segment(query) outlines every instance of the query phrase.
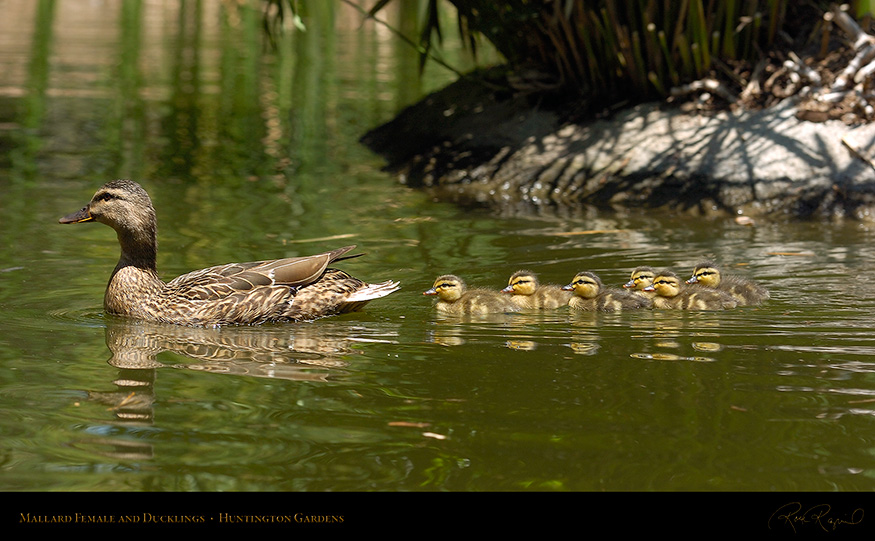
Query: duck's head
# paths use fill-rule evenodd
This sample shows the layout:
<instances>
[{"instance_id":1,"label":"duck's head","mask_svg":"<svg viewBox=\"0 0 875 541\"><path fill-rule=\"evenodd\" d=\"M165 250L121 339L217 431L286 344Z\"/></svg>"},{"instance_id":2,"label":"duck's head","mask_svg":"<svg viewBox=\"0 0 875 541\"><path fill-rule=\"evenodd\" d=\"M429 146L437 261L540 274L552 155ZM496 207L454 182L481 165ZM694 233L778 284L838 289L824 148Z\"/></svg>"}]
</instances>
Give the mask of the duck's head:
<instances>
[{"instance_id":1,"label":"duck's head","mask_svg":"<svg viewBox=\"0 0 875 541\"><path fill-rule=\"evenodd\" d=\"M511 293L515 295L533 295L539 284L537 276L535 273L528 271L522 270L514 273L510 278L507 286L500 291L503 293Z\"/></svg>"},{"instance_id":2,"label":"duck's head","mask_svg":"<svg viewBox=\"0 0 875 541\"><path fill-rule=\"evenodd\" d=\"M592 298L597 296L602 289L603 285L598 276L590 272L579 272L573 279L571 283L562 287L563 290L572 291L576 295L583 298Z\"/></svg>"},{"instance_id":3,"label":"duck's head","mask_svg":"<svg viewBox=\"0 0 875 541\"><path fill-rule=\"evenodd\" d=\"M662 271L657 273L653 280L652 284L644 288L643 291L649 291L654 292L658 295L664 297L673 297L678 295L682 289L682 283L679 277L671 271Z\"/></svg>"},{"instance_id":4,"label":"duck's head","mask_svg":"<svg viewBox=\"0 0 875 541\"><path fill-rule=\"evenodd\" d=\"M63 217L58 221L63 224L88 222L95 221L108 225L117 231L155 231L155 212L150 198L146 191L137 183L129 180L115 180L103 185L94 195L88 205L76 212Z\"/></svg>"},{"instance_id":5,"label":"duck's head","mask_svg":"<svg viewBox=\"0 0 875 541\"><path fill-rule=\"evenodd\" d=\"M656 277L656 273L654 269L646 266L636 268L632 271L630 279L627 283L623 284L623 287L627 289L643 290L652 283L654 278Z\"/></svg>"},{"instance_id":6,"label":"duck's head","mask_svg":"<svg viewBox=\"0 0 875 541\"><path fill-rule=\"evenodd\" d=\"M704 262L697 265L694 269L691 278L685 281L688 284L694 284L699 283L707 287L717 287L720 283L721 279L721 275L719 270L715 264L711 262Z\"/></svg>"},{"instance_id":7,"label":"duck's head","mask_svg":"<svg viewBox=\"0 0 875 541\"><path fill-rule=\"evenodd\" d=\"M459 299L466 290L466 284L462 279L454 275L444 275L437 278L434 283L433 287L423 292L423 295L437 295L440 300L447 302L453 302Z\"/></svg>"}]
</instances>

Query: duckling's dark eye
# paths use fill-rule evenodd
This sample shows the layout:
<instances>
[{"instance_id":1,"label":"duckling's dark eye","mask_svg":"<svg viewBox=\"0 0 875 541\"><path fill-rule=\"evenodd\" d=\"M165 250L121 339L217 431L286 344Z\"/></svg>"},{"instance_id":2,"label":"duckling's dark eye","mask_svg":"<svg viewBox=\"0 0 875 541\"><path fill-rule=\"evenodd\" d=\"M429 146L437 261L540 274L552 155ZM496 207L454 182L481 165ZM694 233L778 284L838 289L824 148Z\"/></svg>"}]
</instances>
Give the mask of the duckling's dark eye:
<instances>
[{"instance_id":1,"label":"duckling's dark eye","mask_svg":"<svg viewBox=\"0 0 875 541\"><path fill-rule=\"evenodd\" d=\"M116 197L112 194L107 192L104 192L96 197L95 200L103 202L108 201L115 198Z\"/></svg>"}]
</instances>

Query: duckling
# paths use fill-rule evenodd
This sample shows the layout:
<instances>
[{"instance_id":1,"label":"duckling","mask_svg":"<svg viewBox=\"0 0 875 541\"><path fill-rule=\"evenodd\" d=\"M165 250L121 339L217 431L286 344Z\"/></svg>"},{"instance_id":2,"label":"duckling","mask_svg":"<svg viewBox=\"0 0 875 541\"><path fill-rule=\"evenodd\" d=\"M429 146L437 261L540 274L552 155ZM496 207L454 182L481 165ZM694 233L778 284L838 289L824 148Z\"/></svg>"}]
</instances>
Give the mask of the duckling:
<instances>
[{"instance_id":1,"label":"duckling","mask_svg":"<svg viewBox=\"0 0 875 541\"><path fill-rule=\"evenodd\" d=\"M530 271L520 270L513 274L508 281L508 286L500 291L511 294L510 299L518 306L523 309L555 309L567 305L572 296L571 292L565 291L558 285L547 284L541 285L536 274Z\"/></svg>"},{"instance_id":2,"label":"duckling","mask_svg":"<svg viewBox=\"0 0 875 541\"><path fill-rule=\"evenodd\" d=\"M650 299L632 292L616 289L606 289L598 276L590 272L580 272L575 276L570 284L562 287L563 290L572 291L573 295L568 304L571 308L586 311L600 311L611 312L631 309L650 308L652 304Z\"/></svg>"},{"instance_id":3,"label":"duckling","mask_svg":"<svg viewBox=\"0 0 875 541\"><path fill-rule=\"evenodd\" d=\"M641 266L634 269L631 274L629 281L621 286L625 289L631 289L633 294L644 298L651 301L657 294L651 291L645 291L645 288L651 284L656 276L656 272L652 267L646 266Z\"/></svg>"},{"instance_id":4,"label":"duckling","mask_svg":"<svg viewBox=\"0 0 875 541\"><path fill-rule=\"evenodd\" d=\"M442 275L435 280L433 287L423 292L423 295L436 295L438 299L434 306L438 311L447 314L482 314L512 312L519 311L518 307L509 299L492 290L482 289L468 289L464 281L456 275Z\"/></svg>"},{"instance_id":5,"label":"duckling","mask_svg":"<svg viewBox=\"0 0 875 541\"><path fill-rule=\"evenodd\" d=\"M653 308L665 309L710 310L718 310L736 308L737 302L731 295L718 290L702 288L687 288L677 275L669 271L662 271L657 274L650 286L645 287L643 291L654 291L657 295L653 300Z\"/></svg>"},{"instance_id":6,"label":"duckling","mask_svg":"<svg viewBox=\"0 0 875 541\"><path fill-rule=\"evenodd\" d=\"M686 284L699 284L704 287L724 291L737 300L739 306L757 305L770 297L769 291L755 283L736 276L723 276L720 270L713 262L706 261L696 265L690 279L686 280Z\"/></svg>"}]
</instances>

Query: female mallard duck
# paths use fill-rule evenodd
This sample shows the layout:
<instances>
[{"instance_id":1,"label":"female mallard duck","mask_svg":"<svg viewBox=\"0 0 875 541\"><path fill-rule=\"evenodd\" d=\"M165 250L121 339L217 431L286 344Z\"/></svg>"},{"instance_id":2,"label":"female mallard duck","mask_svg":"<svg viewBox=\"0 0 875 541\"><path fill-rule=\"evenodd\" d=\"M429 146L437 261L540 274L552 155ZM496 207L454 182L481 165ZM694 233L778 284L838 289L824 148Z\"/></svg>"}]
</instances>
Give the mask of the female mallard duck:
<instances>
[{"instance_id":1,"label":"female mallard duck","mask_svg":"<svg viewBox=\"0 0 875 541\"><path fill-rule=\"evenodd\" d=\"M173 324L204 326L309 320L325 316L358 310L368 301L388 295L398 289L398 282L389 281L370 285L339 270L327 268L329 264L356 256L344 255L355 247L350 246L311 256L243 263L232 263L191 272L164 283L156 272L156 216L150 197L140 185L130 180L114 180L102 186L84 209L59 219L64 224L96 221L108 225L116 231L121 248L121 256L110 278L104 297L104 307L107 313Z\"/></svg>"},{"instance_id":2,"label":"female mallard duck","mask_svg":"<svg viewBox=\"0 0 875 541\"><path fill-rule=\"evenodd\" d=\"M645 291L645 288L651 285L656 276L656 272L652 267L646 266L641 266L632 271L629 281L622 285L623 288L632 290L632 293L652 301L653 297L657 296L654 291Z\"/></svg>"},{"instance_id":3,"label":"female mallard duck","mask_svg":"<svg viewBox=\"0 0 875 541\"><path fill-rule=\"evenodd\" d=\"M502 293L511 293L510 299L518 306L523 309L553 309L567 305L573 294L568 291L564 291L560 286L549 284L543 285L539 283L537 275L531 271L520 270L513 274L508 281L508 286L501 290Z\"/></svg>"},{"instance_id":4,"label":"female mallard duck","mask_svg":"<svg viewBox=\"0 0 875 541\"><path fill-rule=\"evenodd\" d=\"M770 297L769 292L760 285L736 276L723 276L719 268L713 262L707 261L696 265L690 279L686 280L686 284L699 284L705 287L723 291L735 298L740 306L759 304Z\"/></svg>"},{"instance_id":5,"label":"female mallard duck","mask_svg":"<svg viewBox=\"0 0 875 541\"><path fill-rule=\"evenodd\" d=\"M423 292L423 295L434 295L438 297L435 307L440 312L450 314L483 314L511 312L520 310L510 299L494 291L485 289L468 289L464 281L456 275L444 275L437 278L431 288Z\"/></svg>"},{"instance_id":6,"label":"female mallard duck","mask_svg":"<svg viewBox=\"0 0 875 541\"><path fill-rule=\"evenodd\" d=\"M737 307L737 301L727 293L717 290L702 288L687 288L677 275L669 271L662 271L657 274L650 286L645 287L643 291L653 291L657 294L653 299L653 307L661 309L710 310L720 310L733 308Z\"/></svg>"},{"instance_id":7,"label":"female mallard duck","mask_svg":"<svg viewBox=\"0 0 875 541\"><path fill-rule=\"evenodd\" d=\"M572 291L573 295L568 304L571 308L584 311L601 311L610 312L633 309L650 308L652 304L650 299L641 295L637 295L631 292L617 289L608 289L604 287L602 282L596 274L589 272L580 272L575 276L570 284L563 286L563 290Z\"/></svg>"}]
</instances>

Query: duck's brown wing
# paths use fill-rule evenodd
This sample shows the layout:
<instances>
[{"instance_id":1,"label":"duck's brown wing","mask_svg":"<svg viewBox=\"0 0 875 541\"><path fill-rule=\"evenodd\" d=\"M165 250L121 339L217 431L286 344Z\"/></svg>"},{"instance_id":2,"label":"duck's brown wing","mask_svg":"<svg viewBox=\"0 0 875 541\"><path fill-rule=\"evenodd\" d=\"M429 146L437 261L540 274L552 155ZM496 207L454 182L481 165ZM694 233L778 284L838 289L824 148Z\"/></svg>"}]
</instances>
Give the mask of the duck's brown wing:
<instances>
[{"instance_id":1,"label":"duck's brown wing","mask_svg":"<svg viewBox=\"0 0 875 541\"><path fill-rule=\"evenodd\" d=\"M384 296L398 289L398 284L392 281L370 285L339 270L327 267L333 262L358 256L345 255L355 246L349 246L318 255L257 262L228 264L195 271L179 277L168 283L165 292L174 299L177 306L185 305L191 315L187 318L196 324L257 323L268 321L301 321L359 309L370 300Z\"/></svg>"},{"instance_id":2,"label":"duck's brown wing","mask_svg":"<svg viewBox=\"0 0 875 541\"><path fill-rule=\"evenodd\" d=\"M215 301L237 294L254 294L259 289L266 289L262 294L268 294L267 290L278 288L293 293L295 289L306 286L318 280L324 273L330 263L357 256L343 256L356 246L348 246L317 255L273 260L241 263L233 263L201 269L180 276L170 281L167 286L176 296L192 300ZM268 296L274 297L275 293Z\"/></svg>"}]
</instances>

